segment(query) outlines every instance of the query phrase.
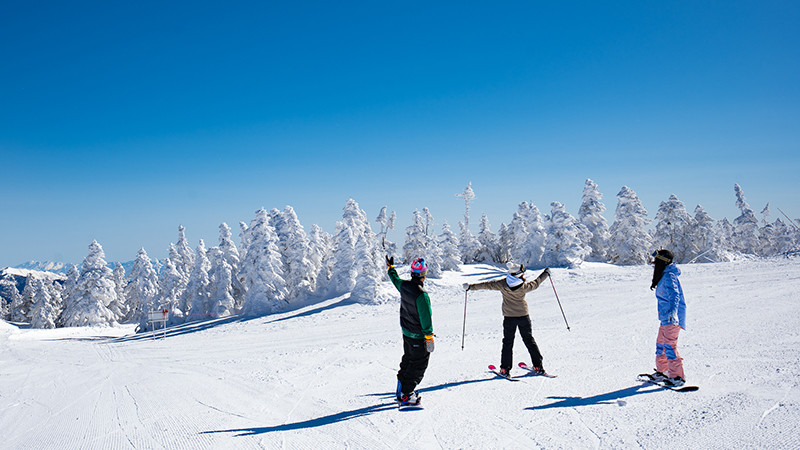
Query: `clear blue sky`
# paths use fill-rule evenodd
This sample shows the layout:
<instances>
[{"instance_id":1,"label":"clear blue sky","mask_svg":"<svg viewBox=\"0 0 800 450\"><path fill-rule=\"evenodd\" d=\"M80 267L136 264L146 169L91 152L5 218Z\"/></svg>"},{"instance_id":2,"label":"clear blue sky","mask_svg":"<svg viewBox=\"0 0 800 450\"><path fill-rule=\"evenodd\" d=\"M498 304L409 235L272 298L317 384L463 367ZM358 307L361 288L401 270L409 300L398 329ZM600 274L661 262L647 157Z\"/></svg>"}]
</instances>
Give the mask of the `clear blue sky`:
<instances>
[{"instance_id":1,"label":"clear blue sky","mask_svg":"<svg viewBox=\"0 0 800 450\"><path fill-rule=\"evenodd\" d=\"M384 204L398 213L396 240L401 241L414 209L429 207L439 225L446 219L455 230L464 205L455 195L471 181L477 197L472 208L473 232L482 213L487 213L494 231L511 217L520 201L532 201L546 214L555 199L576 215L586 177L599 184L611 222L621 186L634 188L653 217L660 202L676 193L691 212L699 202L716 219L737 217L732 185L739 182L756 212L771 201L773 221L781 210L800 218L797 182L800 157L800 5L797 1L445 2L77 2L5 2L0 20L0 267L30 260L53 260L80 263L94 238L104 246L108 260L132 260L142 245L152 257L163 258L182 223L193 247L201 238L216 246L219 223L226 221L238 235L238 221L250 222L256 209L293 206L306 229L315 222L331 233L347 199L355 198L373 221Z\"/></svg>"}]
</instances>

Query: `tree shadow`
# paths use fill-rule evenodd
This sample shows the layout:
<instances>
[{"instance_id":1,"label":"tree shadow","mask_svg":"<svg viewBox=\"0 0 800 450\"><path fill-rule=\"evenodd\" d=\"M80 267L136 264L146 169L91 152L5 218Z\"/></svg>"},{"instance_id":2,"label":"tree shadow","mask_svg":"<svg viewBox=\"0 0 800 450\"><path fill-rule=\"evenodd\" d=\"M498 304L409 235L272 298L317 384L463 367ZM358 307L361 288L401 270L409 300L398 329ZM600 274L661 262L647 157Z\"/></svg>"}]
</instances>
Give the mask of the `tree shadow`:
<instances>
[{"instance_id":1,"label":"tree shadow","mask_svg":"<svg viewBox=\"0 0 800 450\"><path fill-rule=\"evenodd\" d=\"M232 429L207 431L202 432L199 434L238 433L236 436L248 436L279 431L287 431L320 427L368 415L373 413L396 408L395 402L373 405L349 411L345 411L321 417L298 422L266 427L256 427Z\"/></svg>"},{"instance_id":2,"label":"tree shadow","mask_svg":"<svg viewBox=\"0 0 800 450\"><path fill-rule=\"evenodd\" d=\"M562 397L556 396L548 397L548 399L558 399L560 400L549 404L525 408L527 410L539 410L555 408L564 408L605 404L612 404L620 399L634 396L662 391L661 388L646 383L643 384L611 392L588 397ZM651 387L654 389L645 390L641 390L646 387Z\"/></svg>"}]
</instances>

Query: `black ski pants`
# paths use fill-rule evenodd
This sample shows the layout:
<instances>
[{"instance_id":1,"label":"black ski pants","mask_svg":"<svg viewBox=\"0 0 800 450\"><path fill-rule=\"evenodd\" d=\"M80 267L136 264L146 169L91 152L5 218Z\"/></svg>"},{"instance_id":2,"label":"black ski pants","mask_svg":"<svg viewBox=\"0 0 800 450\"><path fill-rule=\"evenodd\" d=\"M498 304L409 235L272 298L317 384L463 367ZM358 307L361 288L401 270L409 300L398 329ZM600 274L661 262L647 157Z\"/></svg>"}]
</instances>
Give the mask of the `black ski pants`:
<instances>
[{"instance_id":1,"label":"black ski pants","mask_svg":"<svg viewBox=\"0 0 800 450\"><path fill-rule=\"evenodd\" d=\"M403 394L407 394L412 392L421 381L428 366L430 353L426 350L426 341L423 339L416 339L403 335L404 351L397 377Z\"/></svg>"},{"instance_id":2,"label":"black ski pants","mask_svg":"<svg viewBox=\"0 0 800 450\"><path fill-rule=\"evenodd\" d=\"M518 328L524 344L528 349L533 367L542 367L542 356L536 343L532 335L532 327L530 317L528 315L519 317L504 317L503 326L504 335L502 343L501 362L501 367L509 370L512 368L513 352L513 347L516 331Z\"/></svg>"}]
</instances>

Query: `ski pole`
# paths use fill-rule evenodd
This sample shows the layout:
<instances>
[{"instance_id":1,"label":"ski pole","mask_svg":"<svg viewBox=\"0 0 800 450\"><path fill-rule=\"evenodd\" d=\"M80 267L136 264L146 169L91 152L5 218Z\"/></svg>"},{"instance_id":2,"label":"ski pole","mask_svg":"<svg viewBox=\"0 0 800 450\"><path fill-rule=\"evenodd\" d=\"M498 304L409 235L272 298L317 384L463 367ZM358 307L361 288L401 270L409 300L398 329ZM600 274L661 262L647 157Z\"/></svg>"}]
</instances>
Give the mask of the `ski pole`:
<instances>
[{"instance_id":1,"label":"ski pole","mask_svg":"<svg viewBox=\"0 0 800 450\"><path fill-rule=\"evenodd\" d=\"M566 324L568 331L571 331L565 315L556 290L554 284L552 280L552 277L547 277L549 278L551 282L551 286L553 287L554 293L558 302L560 308Z\"/></svg>"},{"instance_id":2,"label":"ski pole","mask_svg":"<svg viewBox=\"0 0 800 450\"><path fill-rule=\"evenodd\" d=\"M462 331L462 352L464 348L465 336L466 314L467 306L467 301L468 291L465 291L465 298L464 315Z\"/></svg>"}]
</instances>

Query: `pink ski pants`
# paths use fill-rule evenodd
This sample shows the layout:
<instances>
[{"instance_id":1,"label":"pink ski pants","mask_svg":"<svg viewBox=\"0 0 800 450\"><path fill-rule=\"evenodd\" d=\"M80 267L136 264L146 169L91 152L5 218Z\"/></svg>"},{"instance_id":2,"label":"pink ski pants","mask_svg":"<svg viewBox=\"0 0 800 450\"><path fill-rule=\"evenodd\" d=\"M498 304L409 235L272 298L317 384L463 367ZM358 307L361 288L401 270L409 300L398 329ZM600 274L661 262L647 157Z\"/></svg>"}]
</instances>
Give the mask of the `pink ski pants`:
<instances>
[{"instance_id":1,"label":"pink ski pants","mask_svg":"<svg viewBox=\"0 0 800 450\"><path fill-rule=\"evenodd\" d=\"M679 333L681 329L679 325L664 325L660 326L657 339L656 352L656 370L663 373L672 378L677 377L685 379L682 362L683 359L678 352L677 342Z\"/></svg>"}]
</instances>

